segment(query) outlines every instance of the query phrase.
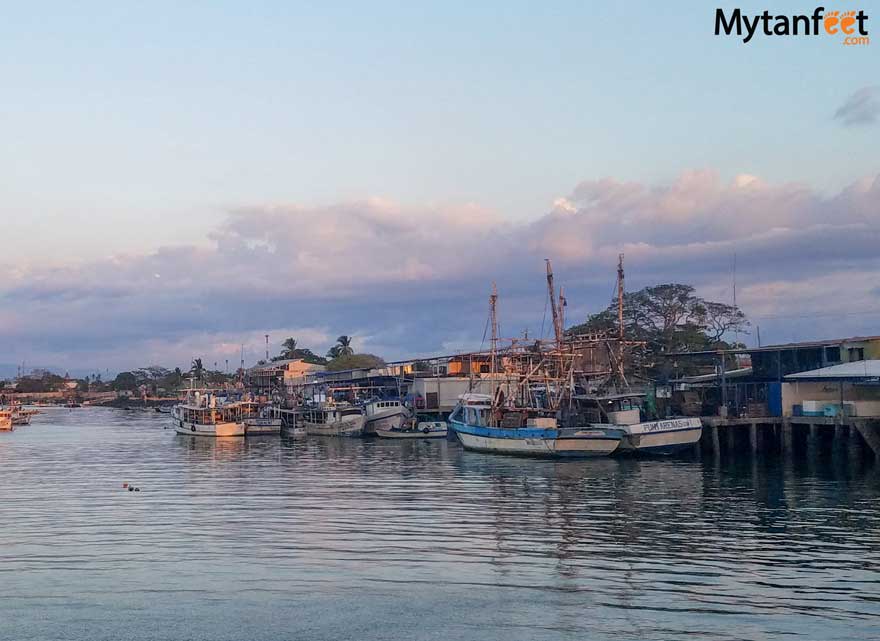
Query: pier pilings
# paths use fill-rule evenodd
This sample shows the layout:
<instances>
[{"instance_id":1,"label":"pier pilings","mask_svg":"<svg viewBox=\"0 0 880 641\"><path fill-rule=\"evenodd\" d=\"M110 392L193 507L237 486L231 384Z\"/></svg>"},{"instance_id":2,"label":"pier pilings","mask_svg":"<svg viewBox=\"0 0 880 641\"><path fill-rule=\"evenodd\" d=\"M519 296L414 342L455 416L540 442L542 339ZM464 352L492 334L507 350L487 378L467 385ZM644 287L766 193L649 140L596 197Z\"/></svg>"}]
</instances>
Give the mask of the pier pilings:
<instances>
[{"instance_id":1,"label":"pier pilings","mask_svg":"<svg viewBox=\"0 0 880 641\"><path fill-rule=\"evenodd\" d=\"M868 459L880 462L880 418L850 417L763 417L743 418L701 417L704 428L700 443L701 451L718 459L747 453L754 457L799 452L806 452L810 457L833 456L846 459L852 462Z\"/></svg>"}]
</instances>

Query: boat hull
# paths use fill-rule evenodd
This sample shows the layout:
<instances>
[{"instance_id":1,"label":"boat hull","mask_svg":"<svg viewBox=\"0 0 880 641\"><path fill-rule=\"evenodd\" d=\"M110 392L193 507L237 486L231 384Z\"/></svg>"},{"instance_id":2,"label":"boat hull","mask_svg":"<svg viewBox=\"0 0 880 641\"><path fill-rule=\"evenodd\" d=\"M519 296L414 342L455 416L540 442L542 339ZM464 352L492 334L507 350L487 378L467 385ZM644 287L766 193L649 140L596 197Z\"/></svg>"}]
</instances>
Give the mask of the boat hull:
<instances>
[{"instance_id":1,"label":"boat hull","mask_svg":"<svg viewBox=\"0 0 880 641\"><path fill-rule=\"evenodd\" d=\"M364 434L369 435L377 434L381 431L398 430L402 427L408 415L405 411L398 410L396 411L372 416L365 419L364 428Z\"/></svg>"},{"instance_id":2,"label":"boat hull","mask_svg":"<svg viewBox=\"0 0 880 641\"><path fill-rule=\"evenodd\" d=\"M554 458L585 458L607 456L611 454L619 447L622 435L621 430L589 427L581 428L549 429L533 428L497 428L477 426L451 421L450 425L466 449L483 452Z\"/></svg>"},{"instance_id":3,"label":"boat hull","mask_svg":"<svg viewBox=\"0 0 880 641\"><path fill-rule=\"evenodd\" d=\"M702 423L699 418L682 418L626 425L616 426L624 432L624 436L621 441L619 453L642 454L673 454L689 448L699 442L702 434Z\"/></svg>"},{"instance_id":4,"label":"boat hull","mask_svg":"<svg viewBox=\"0 0 880 641\"><path fill-rule=\"evenodd\" d=\"M308 435L343 437L359 437L363 435L364 429L364 418L361 414L360 416L344 416L340 420L330 423L315 423L307 421L303 421L303 425Z\"/></svg>"},{"instance_id":5,"label":"boat hull","mask_svg":"<svg viewBox=\"0 0 880 641\"><path fill-rule=\"evenodd\" d=\"M175 424L176 433L195 436L216 437L244 436L246 432L244 422L239 423L233 422L218 423L212 424L199 424L178 420Z\"/></svg>"},{"instance_id":6,"label":"boat hull","mask_svg":"<svg viewBox=\"0 0 880 641\"><path fill-rule=\"evenodd\" d=\"M244 420L245 434L249 435L281 434L282 423L281 419L261 418L254 418Z\"/></svg>"}]
</instances>

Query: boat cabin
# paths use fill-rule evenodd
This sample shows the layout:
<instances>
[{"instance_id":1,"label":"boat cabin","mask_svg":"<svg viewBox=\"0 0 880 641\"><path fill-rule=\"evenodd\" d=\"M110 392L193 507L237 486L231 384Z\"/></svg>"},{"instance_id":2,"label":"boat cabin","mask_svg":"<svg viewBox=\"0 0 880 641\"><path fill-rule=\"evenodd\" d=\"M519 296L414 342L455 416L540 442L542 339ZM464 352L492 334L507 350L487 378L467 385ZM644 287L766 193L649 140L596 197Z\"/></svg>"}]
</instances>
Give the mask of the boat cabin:
<instances>
[{"instance_id":1,"label":"boat cabin","mask_svg":"<svg viewBox=\"0 0 880 641\"><path fill-rule=\"evenodd\" d=\"M633 425L642 421L642 400L646 394L640 393L630 393L628 394L615 394L603 396L575 395L574 399L577 407L577 413L590 423L601 423L621 425Z\"/></svg>"}]
</instances>

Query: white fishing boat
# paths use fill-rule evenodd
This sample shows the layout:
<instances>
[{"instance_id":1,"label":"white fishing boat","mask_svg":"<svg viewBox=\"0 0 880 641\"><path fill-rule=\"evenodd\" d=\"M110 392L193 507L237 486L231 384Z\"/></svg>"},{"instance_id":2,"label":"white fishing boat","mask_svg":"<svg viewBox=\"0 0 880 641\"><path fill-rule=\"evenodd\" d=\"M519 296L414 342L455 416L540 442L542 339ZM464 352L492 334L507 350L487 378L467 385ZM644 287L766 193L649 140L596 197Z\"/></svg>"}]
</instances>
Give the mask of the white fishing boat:
<instances>
[{"instance_id":1,"label":"white fishing boat","mask_svg":"<svg viewBox=\"0 0 880 641\"><path fill-rule=\"evenodd\" d=\"M376 433L380 438L401 439L423 439L446 438L448 433L448 427L446 421L422 421L418 422L414 419L405 421L400 427L377 428Z\"/></svg>"},{"instance_id":2,"label":"white fishing boat","mask_svg":"<svg viewBox=\"0 0 880 641\"><path fill-rule=\"evenodd\" d=\"M400 400L393 400L372 399L364 404L365 421L364 434L369 435L376 434L381 431L386 432L400 429L411 415L409 410Z\"/></svg>"},{"instance_id":3,"label":"white fishing boat","mask_svg":"<svg viewBox=\"0 0 880 641\"><path fill-rule=\"evenodd\" d=\"M539 416L527 410L516 410L505 413L503 409L493 405L492 397L479 394L464 394L449 420L450 426L466 449L485 452L556 458L578 458L608 456L619 447L623 433L618 428L589 426L559 427L556 418L551 416Z\"/></svg>"},{"instance_id":4,"label":"white fishing boat","mask_svg":"<svg viewBox=\"0 0 880 641\"><path fill-rule=\"evenodd\" d=\"M361 407L349 405L339 405L333 404L304 409L298 417L297 423L305 428L307 435L313 435L343 437L359 437L363 435L365 416Z\"/></svg>"},{"instance_id":5,"label":"white fishing boat","mask_svg":"<svg viewBox=\"0 0 880 641\"><path fill-rule=\"evenodd\" d=\"M14 425L12 419L12 410L9 408L0 408L0 432L7 431L14 431Z\"/></svg>"},{"instance_id":6,"label":"white fishing boat","mask_svg":"<svg viewBox=\"0 0 880 641\"><path fill-rule=\"evenodd\" d=\"M638 393L622 393L600 396L576 396L575 399L580 412L595 425L620 429L624 435L620 447L620 453L653 454L673 454L688 448L699 442L702 432L702 421L695 417L676 417L658 420L642 420L643 411L640 403L645 395Z\"/></svg>"},{"instance_id":7,"label":"white fishing boat","mask_svg":"<svg viewBox=\"0 0 880 641\"><path fill-rule=\"evenodd\" d=\"M245 420L257 416L256 404L248 401L236 401L230 402L224 397L219 397L212 393L195 392L184 402L176 405L172 413L176 431L181 434L215 437L245 436Z\"/></svg>"}]
</instances>

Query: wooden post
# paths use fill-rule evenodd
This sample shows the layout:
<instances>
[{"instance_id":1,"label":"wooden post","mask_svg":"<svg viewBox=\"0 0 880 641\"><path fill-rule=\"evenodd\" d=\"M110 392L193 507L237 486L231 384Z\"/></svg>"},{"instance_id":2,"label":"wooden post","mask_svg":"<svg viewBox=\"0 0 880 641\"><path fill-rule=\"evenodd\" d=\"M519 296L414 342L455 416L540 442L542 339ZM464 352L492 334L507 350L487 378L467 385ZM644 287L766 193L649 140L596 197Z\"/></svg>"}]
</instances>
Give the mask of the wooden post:
<instances>
[{"instance_id":1,"label":"wooden post","mask_svg":"<svg viewBox=\"0 0 880 641\"><path fill-rule=\"evenodd\" d=\"M757 453L758 447L758 440L757 423L754 421L752 421L749 426L749 434L750 448L753 455Z\"/></svg>"}]
</instances>

